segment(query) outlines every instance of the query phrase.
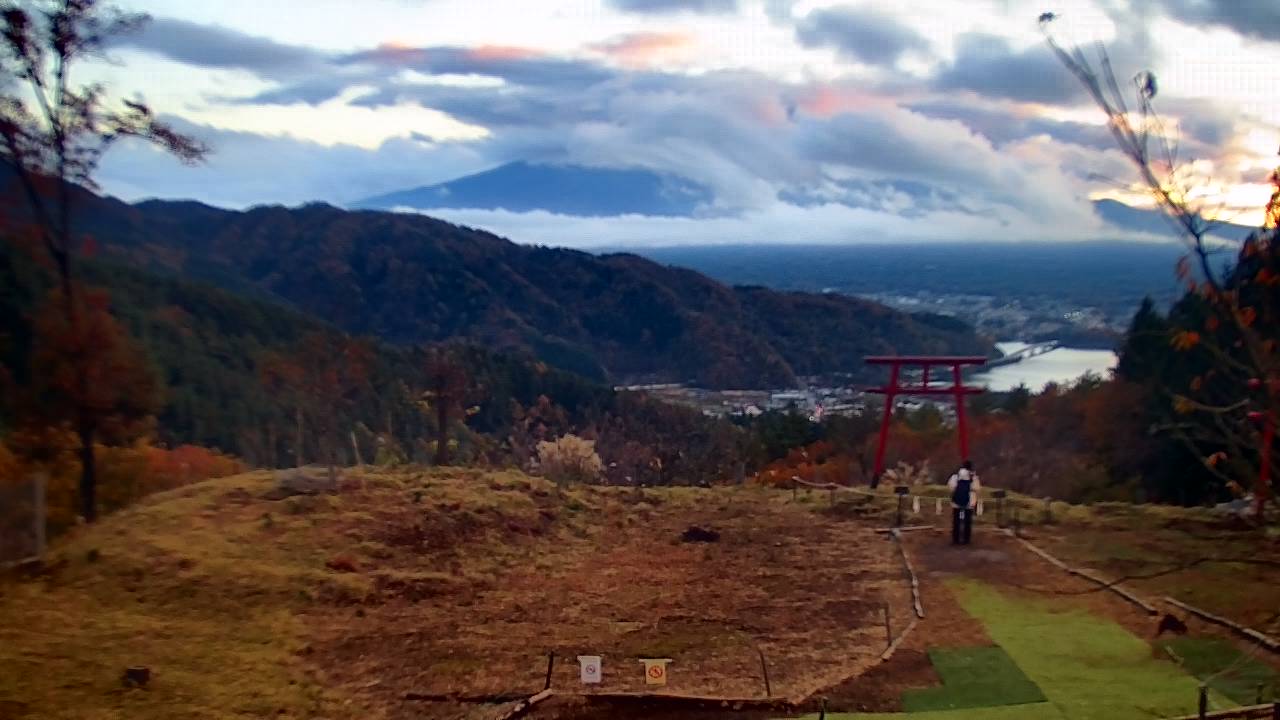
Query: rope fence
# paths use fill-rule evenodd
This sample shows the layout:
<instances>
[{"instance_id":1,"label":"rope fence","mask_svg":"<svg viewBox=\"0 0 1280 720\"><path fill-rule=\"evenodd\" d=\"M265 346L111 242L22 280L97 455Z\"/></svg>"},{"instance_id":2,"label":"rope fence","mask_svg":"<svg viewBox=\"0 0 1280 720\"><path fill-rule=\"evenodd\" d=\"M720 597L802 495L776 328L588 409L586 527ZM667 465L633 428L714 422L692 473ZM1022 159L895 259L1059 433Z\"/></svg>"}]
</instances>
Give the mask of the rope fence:
<instances>
[{"instance_id":1,"label":"rope fence","mask_svg":"<svg viewBox=\"0 0 1280 720\"><path fill-rule=\"evenodd\" d=\"M834 505L837 493L868 499L873 502L882 503L897 511L898 517L897 526L902 527L908 514L916 516L926 513L929 501L933 501L934 514L940 516L949 510L951 499L945 488L929 486L922 487L901 485L892 493L878 492L864 488L833 483L815 483L793 476L790 481L793 498L797 498L799 489L825 491ZM988 502L994 503L997 526L1002 528L1038 524L1052 524L1055 520L1055 501L1048 497L1041 499L1011 496L1004 489L984 488L984 494L990 494L990 500L979 498L975 508L975 519L984 517Z\"/></svg>"}]
</instances>

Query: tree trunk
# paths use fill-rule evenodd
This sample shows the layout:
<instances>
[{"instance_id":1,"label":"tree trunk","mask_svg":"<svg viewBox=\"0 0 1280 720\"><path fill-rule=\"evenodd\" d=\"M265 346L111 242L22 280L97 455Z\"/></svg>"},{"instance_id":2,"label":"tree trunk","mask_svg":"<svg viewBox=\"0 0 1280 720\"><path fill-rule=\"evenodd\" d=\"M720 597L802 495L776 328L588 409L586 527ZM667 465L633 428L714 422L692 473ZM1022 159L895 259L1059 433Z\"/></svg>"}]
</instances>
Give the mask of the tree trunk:
<instances>
[{"instance_id":1,"label":"tree trunk","mask_svg":"<svg viewBox=\"0 0 1280 720\"><path fill-rule=\"evenodd\" d=\"M265 459L269 468L274 469L278 467L277 458L276 436L275 425L272 420L267 426L267 450Z\"/></svg>"},{"instance_id":2,"label":"tree trunk","mask_svg":"<svg viewBox=\"0 0 1280 720\"><path fill-rule=\"evenodd\" d=\"M448 452L448 427L449 403L438 394L436 409L437 421L437 438L434 464L438 466L447 465L449 461Z\"/></svg>"},{"instance_id":3,"label":"tree trunk","mask_svg":"<svg viewBox=\"0 0 1280 720\"><path fill-rule=\"evenodd\" d=\"M353 451L355 463L358 468L363 468L364 464L358 443L355 431L350 431L350 435Z\"/></svg>"},{"instance_id":4,"label":"tree trunk","mask_svg":"<svg viewBox=\"0 0 1280 720\"><path fill-rule=\"evenodd\" d=\"M335 433L332 427L324 433L325 457L328 468L328 479L331 487L336 487L336 442Z\"/></svg>"},{"instance_id":5,"label":"tree trunk","mask_svg":"<svg viewBox=\"0 0 1280 720\"><path fill-rule=\"evenodd\" d=\"M295 456L294 460L296 468L304 466L303 449L304 436L303 431L303 415L301 407L299 406L295 408L296 433L295 444Z\"/></svg>"},{"instance_id":6,"label":"tree trunk","mask_svg":"<svg viewBox=\"0 0 1280 720\"><path fill-rule=\"evenodd\" d=\"M93 441L94 429L85 422L80 428L78 433L81 445L80 454L82 469L79 485L79 497L82 516L86 522L91 523L96 521L97 517L96 487L96 461Z\"/></svg>"}]
</instances>

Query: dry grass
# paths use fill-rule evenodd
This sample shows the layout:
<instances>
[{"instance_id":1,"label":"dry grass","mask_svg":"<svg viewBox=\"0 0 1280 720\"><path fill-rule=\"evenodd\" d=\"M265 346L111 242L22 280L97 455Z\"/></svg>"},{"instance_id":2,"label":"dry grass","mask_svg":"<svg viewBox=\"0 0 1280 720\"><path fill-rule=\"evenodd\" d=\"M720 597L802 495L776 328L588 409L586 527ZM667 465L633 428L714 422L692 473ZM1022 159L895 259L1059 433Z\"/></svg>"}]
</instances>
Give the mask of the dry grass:
<instances>
[{"instance_id":1,"label":"dry grass","mask_svg":"<svg viewBox=\"0 0 1280 720\"><path fill-rule=\"evenodd\" d=\"M469 710L457 705L405 702L404 692L522 692L540 689L549 648L560 655L555 684L578 688L573 654L604 654L606 690L642 690L639 656L673 656L671 691L762 696L758 648L769 658L774 694L800 694L867 666L883 646L879 607L887 598L904 624L907 599L891 547L857 518L816 517L817 499L793 503L787 494L754 488L633 490L581 486L563 491L521 473L452 470L372 472L348 478L337 495L269 501L260 498L272 482L265 472L220 479L157 495L92 527L80 528L57 544L42 576L0 580L0 718L463 717ZM147 689L125 689L119 679L125 666L150 666L154 677ZM682 543L678 535L691 524L722 532L717 543Z\"/></svg>"},{"instance_id":2,"label":"dry grass","mask_svg":"<svg viewBox=\"0 0 1280 720\"><path fill-rule=\"evenodd\" d=\"M0 582L0 716L54 718L260 717L279 713L285 717L307 717L324 713L328 700L297 657L306 629L297 614L309 604L299 589L324 587L332 582L318 566L320 551L292 540L291 526L304 523L299 518L265 530L242 496L267 488L266 475L249 475L208 482L155 496L95 527L78 529L58 544L49 559L49 572L34 580ZM123 668L136 665L150 666L155 679L146 690L127 690L120 683Z\"/></svg>"}]
</instances>

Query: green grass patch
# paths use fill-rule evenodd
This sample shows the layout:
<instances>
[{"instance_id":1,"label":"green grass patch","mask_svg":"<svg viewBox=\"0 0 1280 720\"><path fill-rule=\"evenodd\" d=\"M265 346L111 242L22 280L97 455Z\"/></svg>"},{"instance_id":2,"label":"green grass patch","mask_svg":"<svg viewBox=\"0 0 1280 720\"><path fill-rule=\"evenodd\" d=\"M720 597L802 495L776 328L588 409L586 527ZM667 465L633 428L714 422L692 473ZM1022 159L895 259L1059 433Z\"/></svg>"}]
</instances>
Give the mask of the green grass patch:
<instances>
[{"instance_id":1,"label":"green grass patch","mask_svg":"<svg viewBox=\"0 0 1280 720\"><path fill-rule=\"evenodd\" d=\"M1214 690L1243 705L1253 704L1256 700L1259 684L1264 687L1264 700L1271 697L1280 683L1280 674L1270 667L1254 658L1247 656L1230 642L1216 638L1194 637L1180 637L1162 641L1160 645L1168 648L1181 658L1186 670L1207 683Z\"/></svg>"},{"instance_id":2,"label":"green grass patch","mask_svg":"<svg viewBox=\"0 0 1280 720\"><path fill-rule=\"evenodd\" d=\"M943 686L905 691L902 698L903 708L908 713L1040 703L1046 700L1044 695L1001 647L981 647L933 649L929 651L930 660L942 679Z\"/></svg>"},{"instance_id":3,"label":"green grass patch","mask_svg":"<svg viewBox=\"0 0 1280 720\"><path fill-rule=\"evenodd\" d=\"M1085 612L1066 603L1013 598L981 583L958 581L949 583L965 610L983 622L991 636L1068 719L1103 718L1118 720L1176 716L1195 712L1199 683L1171 662L1154 658L1150 644L1114 623ZM1229 707L1234 704L1215 692L1210 697L1216 707Z\"/></svg>"},{"instance_id":4,"label":"green grass patch","mask_svg":"<svg viewBox=\"0 0 1280 720\"><path fill-rule=\"evenodd\" d=\"M1039 703L1012 706L931 711L916 713L865 714L829 713L825 716L829 720L1065 720L1065 716L1051 703ZM811 720L817 719L817 715L806 716Z\"/></svg>"},{"instance_id":5,"label":"green grass patch","mask_svg":"<svg viewBox=\"0 0 1280 720\"><path fill-rule=\"evenodd\" d=\"M1006 595L985 584L969 580L954 580L946 584L966 611L984 624L989 635L1047 699L1047 703L971 708L899 714L828 714L832 720L1015 720L1143 720L1192 714L1196 710L1199 682L1174 663L1154 657L1151 645L1113 622L1084 612L1064 599L1047 600ZM1223 692L1210 691L1210 706L1215 709L1236 706Z\"/></svg>"}]
</instances>

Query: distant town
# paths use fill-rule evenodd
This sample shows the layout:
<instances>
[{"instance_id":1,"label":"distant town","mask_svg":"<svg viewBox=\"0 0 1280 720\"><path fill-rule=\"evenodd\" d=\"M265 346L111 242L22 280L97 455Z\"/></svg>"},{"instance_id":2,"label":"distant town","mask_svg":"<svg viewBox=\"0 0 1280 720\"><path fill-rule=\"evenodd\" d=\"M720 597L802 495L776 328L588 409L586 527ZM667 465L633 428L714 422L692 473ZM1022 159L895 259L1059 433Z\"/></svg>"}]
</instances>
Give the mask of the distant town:
<instances>
[{"instance_id":1,"label":"distant town","mask_svg":"<svg viewBox=\"0 0 1280 720\"><path fill-rule=\"evenodd\" d=\"M1059 340L1066 346L1111 349L1132 318L1133 307L1124 305L1110 309L1079 305L1069 301L1037 297L1001 297L977 294L945 294L921 290L913 293L868 293L861 296L907 312L927 312L959 318L974 326L982 334L996 338L1020 338L1028 341Z\"/></svg>"},{"instance_id":2,"label":"distant town","mask_svg":"<svg viewBox=\"0 0 1280 720\"><path fill-rule=\"evenodd\" d=\"M696 408L707 416L730 418L752 418L771 411L804 413L815 423L828 416L861 416L869 410L876 414L883 406L883 396L872 394L854 385L832 385L831 381L813 377L801 377L802 389L740 390L714 390L677 383L619 386L618 390L643 392L666 401ZM935 407L947 422L954 418L954 409L949 399L898 398L894 407L912 412L928 406Z\"/></svg>"}]
</instances>

